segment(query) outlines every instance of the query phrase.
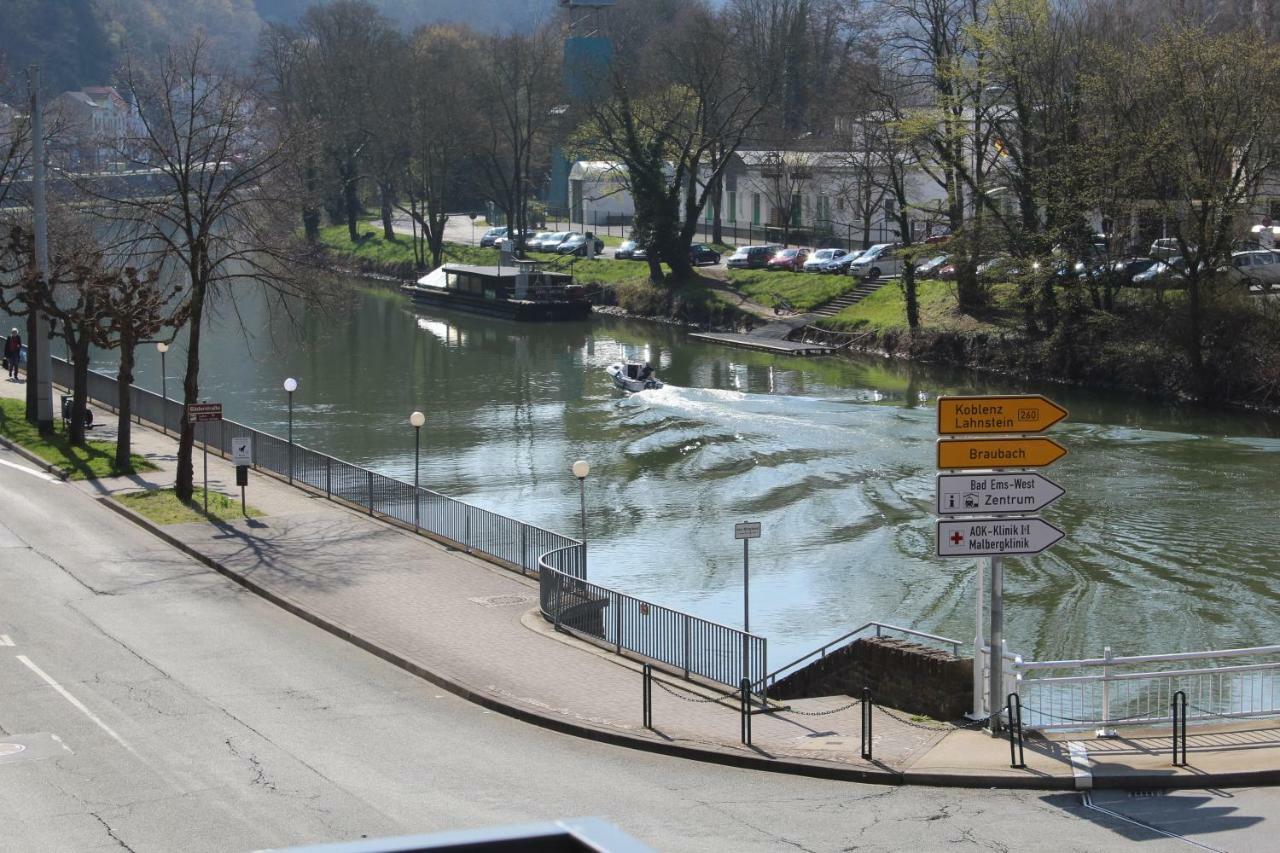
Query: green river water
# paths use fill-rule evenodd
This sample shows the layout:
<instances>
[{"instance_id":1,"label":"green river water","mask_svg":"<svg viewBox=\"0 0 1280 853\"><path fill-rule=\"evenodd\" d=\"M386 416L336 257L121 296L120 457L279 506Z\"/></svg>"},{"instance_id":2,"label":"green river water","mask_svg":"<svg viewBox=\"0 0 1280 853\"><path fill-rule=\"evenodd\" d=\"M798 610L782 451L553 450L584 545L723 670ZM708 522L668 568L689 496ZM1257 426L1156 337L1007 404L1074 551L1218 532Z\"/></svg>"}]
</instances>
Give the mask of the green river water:
<instances>
[{"instance_id":1,"label":"green river water","mask_svg":"<svg viewBox=\"0 0 1280 853\"><path fill-rule=\"evenodd\" d=\"M967 640L973 638L974 561L933 557L934 400L939 394L1043 392L1070 409L1071 417L1050 432L1071 454L1047 471L1068 493L1043 514L1069 534L1047 554L1006 561L1006 631L1010 649L1036 659L1099 655L1107 644L1119 655L1276 643L1280 579L1280 418L1170 406L1126 394L1027 383L870 358L801 359L732 349L690 340L683 329L602 317L584 323L529 325L415 307L395 292L357 287L340 310L303 312L297 324L251 300L210 320L201 385L204 397L224 402L228 416L284 435L287 409L282 379L297 377L294 430L298 442L412 481L412 410L424 410L422 483L484 507L576 536L579 493L569 467L578 457L591 461L587 502L592 580L730 625L742 624L742 552L732 524L746 520L763 522L763 537L751 544L751 627L769 638L771 662L781 663L866 621L878 620ZM663 390L628 396L614 389L603 368L621 358L650 360L668 384ZM149 346L138 371L139 383L159 390L159 359ZM168 355L169 393L177 391L184 352L180 342ZM110 354L95 367L110 372Z\"/></svg>"}]
</instances>

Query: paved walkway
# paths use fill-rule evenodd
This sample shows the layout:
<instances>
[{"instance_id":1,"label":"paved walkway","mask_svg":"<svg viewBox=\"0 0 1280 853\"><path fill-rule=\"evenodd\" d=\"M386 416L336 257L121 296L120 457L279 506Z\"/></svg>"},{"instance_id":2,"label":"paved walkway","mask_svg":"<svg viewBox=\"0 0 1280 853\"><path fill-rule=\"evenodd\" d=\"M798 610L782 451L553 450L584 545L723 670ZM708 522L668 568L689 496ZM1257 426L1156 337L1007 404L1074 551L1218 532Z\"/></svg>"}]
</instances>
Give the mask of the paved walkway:
<instances>
[{"instance_id":1,"label":"paved walkway","mask_svg":"<svg viewBox=\"0 0 1280 853\"><path fill-rule=\"evenodd\" d=\"M665 675L653 695L654 732L642 728L640 664L553 630L537 612L537 582L291 486L268 475L254 471L248 490L248 501L265 515L225 525L194 523L164 526L160 534L294 611L485 706L575 734L734 763L763 764L812 774L940 783L1071 787L1088 783L1072 765L1071 751L1062 740L1032 740L1027 747L1028 770L1010 770L1008 744L979 733L876 709L872 762L859 757L859 711L846 696L793 701L790 713L753 715L753 746L740 745L737 702L706 701L716 694ZM1228 783L1214 774L1280 768L1280 730L1273 721L1195 730L1189 750L1191 768L1171 768L1163 729L1120 740L1079 742L1089 755L1083 764L1098 785L1121 780L1140 785ZM144 475L75 484L109 502L111 493L173 485L176 440L148 427L134 427L135 449L160 467ZM212 454L209 460L210 488L235 495L233 466ZM114 415L98 410L93 438L114 438ZM0 396L19 397L22 385L0 381Z\"/></svg>"}]
</instances>

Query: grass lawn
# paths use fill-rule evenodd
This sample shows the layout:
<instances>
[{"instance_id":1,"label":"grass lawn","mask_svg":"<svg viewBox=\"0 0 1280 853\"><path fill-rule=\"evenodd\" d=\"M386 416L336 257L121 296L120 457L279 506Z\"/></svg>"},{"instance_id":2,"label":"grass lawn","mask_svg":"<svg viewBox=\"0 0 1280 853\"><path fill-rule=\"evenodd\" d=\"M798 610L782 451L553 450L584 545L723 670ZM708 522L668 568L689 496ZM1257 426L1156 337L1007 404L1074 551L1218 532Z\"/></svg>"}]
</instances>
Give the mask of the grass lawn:
<instances>
[{"instance_id":1,"label":"grass lawn","mask_svg":"<svg viewBox=\"0 0 1280 853\"><path fill-rule=\"evenodd\" d=\"M0 399L0 434L60 469L72 479L95 479L156 470L156 466L137 454L131 454L132 469L121 471L114 466L116 447L115 441L89 441L84 448L70 445L61 420L55 418L54 435L47 437L41 436L36 427L25 419L25 404L22 400Z\"/></svg>"},{"instance_id":2,"label":"grass lawn","mask_svg":"<svg viewBox=\"0 0 1280 853\"><path fill-rule=\"evenodd\" d=\"M191 504L180 502L173 489L154 490L118 495L113 498L129 509L143 516L158 525L166 525L205 521L226 522L246 516L241 511L240 500L211 490L208 495L209 510L207 516L203 510L204 490L196 487ZM262 513L250 505L247 510L247 517L260 517Z\"/></svg>"},{"instance_id":3,"label":"grass lawn","mask_svg":"<svg viewBox=\"0 0 1280 853\"><path fill-rule=\"evenodd\" d=\"M917 289L922 327L936 330L965 331L1014 326L1017 322L1016 308L1013 304L1016 288L1012 285L995 285L991 287L992 307L979 315L960 314L957 308L957 298L954 282L927 280L918 283ZM824 319L819 323L823 327L841 331L878 331L907 328L903 290L898 281L890 281L859 302L831 318Z\"/></svg>"},{"instance_id":4,"label":"grass lawn","mask_svg":"<svg viewBox=\"0 0 1280 853\"><path fill-rule=\"evenodd\" d=\"M728 279L731 286L754 302L769 307L777 306L780 298L786 300L795 311L803 312L823 304L856 286L857 281L849 276L758 270L729 270Z\"/></svg>"},{"instance_id":5,"label":"grass lawn","mask_svg":"<svg viewBox=\"0 0 1280 853\"><path fill-rule=\"evenodd\" d=\"M350 239L345 225L323 227L320 231L320 242L335 252L355 258L381 263L397 264L402 263L412 264L414 260L412 238L407 234L394 241L386 241L379 230L361 229L362 239L354 244ZM452 262L483 265L494 265L499 261L497 249L475 247L463 244L445 243L444 248L445 259Z\"/></svg>"}]
</instances>

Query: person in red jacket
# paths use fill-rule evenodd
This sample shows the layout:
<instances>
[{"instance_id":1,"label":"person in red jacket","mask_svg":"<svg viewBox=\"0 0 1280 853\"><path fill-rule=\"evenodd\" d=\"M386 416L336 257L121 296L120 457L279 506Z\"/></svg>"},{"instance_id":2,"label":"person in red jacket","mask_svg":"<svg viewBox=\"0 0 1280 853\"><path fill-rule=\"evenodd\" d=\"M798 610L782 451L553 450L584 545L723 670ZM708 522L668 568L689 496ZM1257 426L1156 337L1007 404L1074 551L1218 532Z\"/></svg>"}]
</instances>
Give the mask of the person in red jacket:
<instances>
[{"instance_id":1,"label":"person in red jacket","mask_svg":"<svg viewBox=\"0 0 1280 853\"><path fill-rule=\"evenodd\" d=\"M18 381L18 370L22 347L22 340L17 328L13 328L5 342L4 349L4 356L9 378L14 381Z\"/></svg>"}]
</instances>

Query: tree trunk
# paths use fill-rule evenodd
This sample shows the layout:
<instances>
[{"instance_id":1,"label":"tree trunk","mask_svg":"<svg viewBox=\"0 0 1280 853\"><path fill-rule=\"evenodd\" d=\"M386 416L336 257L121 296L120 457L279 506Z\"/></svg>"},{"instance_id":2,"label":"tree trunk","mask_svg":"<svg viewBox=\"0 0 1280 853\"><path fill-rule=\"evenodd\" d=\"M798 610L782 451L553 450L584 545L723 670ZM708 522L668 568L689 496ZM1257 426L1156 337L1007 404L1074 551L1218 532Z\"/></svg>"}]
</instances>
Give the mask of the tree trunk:
<instances>
[{"instance_id":1,"label":"tree trunk","mask_svg":"<svg viewBox=\"0 0 1280 853\"><path fill-rule=\"evenodd\" d=\"M381 217L384 233L384 239L389 242L395 242L396 236L393 228L392 209L392 192L390 186L385 186L381 188Z\"/></svg>"},{"instance_id":2,"label":"tree trunk","mask_svg":"<svg viewBox=\"0 0 1280 853\"><path fill-rule=\"evenodd\" d=\"M350 240L354 243L358 241L358 220L361 210L361 206L358 196L356 179L353 168L344 181L343 188L343 204Z\"/></svg>"},{"instance_id":3,"label":"tree trunk","mask_svg":"<svg viewBox=\"0 0 1280 853\"><path fill-rule=\"evenodd\" d=\"M88 382L90 337L86 330L81 330L79 334L72 336L71 352L73 360L73 394L70 424L69 443L75 446L84 446L86 442L87 386Z\"/></svg>"},{"instance_id":4,"label":"tree trunk","mask_svg":"<svg viewBox=\"0 0 1280 853\"><path fill-rule=\"evenodd\" d=\"M662 284L664 281L664 275L661 268L661 263L659 257L659 253L652 248L647 251L647 259L650 275L650 281L655 284Z\"/></svg>"},{"instance_id":5,"label":"tree trunk","mask_svg":"<svg viewBox=\"0 0 1280 853\"><path fill-rule=\"evenodd\" d=\"M187 360L183 386L184 392L184 404L189 405L200 401L198 382L201 326L206 286L194 275L190 300L191 309L188 326ZM179 442L177 477L175 484L176 495L180 501L189 502L193 499L194 481L193 451L194 445L194 425L190 423L184 410L181 420Z\"/></svg>"},{"instance_id":6,"label":"tree trunk","mask_svg":"<svg viewBox=\"0 0 1280 853\"><path fill-rule=\"evenodd\" d=\"M1188 264L1187 289L1189 318L1187 349L1188 356L1199 394L1206 394L1209 390L1203 358L1200 276L1194 264Z\"/></svg>"},{"instance_id":7,"label":"tree trunk","mask_svg":"<svg viewBox=\"0 0 1280 853\"><path fill-rule=\"evenodd\" d=\"M723 244L722 208L723 176L717 176L714 180L712 189L710 193L710 199L713 215L711 241L718 245Z\"/></svg>"},{"instance_id":8,"label":"tree trunk","mask_svg":"<svg viewBox=\"0 0 1280 853\"><path fill-rule=\"evenodd\" d=\"M117 381L117 400L118 410L115 466L118 473L132 473L131 456L131 391L135 352L135 342L127 335L122 337L120 347L120 363Z\"/></svg>"},{"instance_id":9,"label":"tree trunk","mask_svg":"<svg viewBox=\"0 0 1280 853\"><path fill-rule=\"evenodd\" d=\"M28 347L26 373L26 419L33 424L38 423L38 406L37 389L39 378L37 368L37 349L48 345L47 338L44 342L40 342L40 331L37 325L37 318L34 311L29 311L27 318L27 326L26 343Z\"/></svg>"},{"instance_id":10,"label":"tree trunk","mask_svg":"<svg viewBox=\"0 0 1280 853\"><path fill-rule=\"evenodd\" d=\"M902 272L902 285L904 292L906 315L909 328L913 330L917 329L920 323L918 297L915 276L916 269L914 264L904 262Z\"/></svg>"}]
</instances>

